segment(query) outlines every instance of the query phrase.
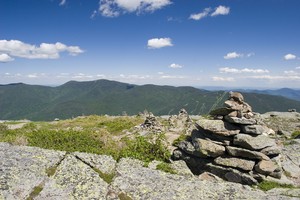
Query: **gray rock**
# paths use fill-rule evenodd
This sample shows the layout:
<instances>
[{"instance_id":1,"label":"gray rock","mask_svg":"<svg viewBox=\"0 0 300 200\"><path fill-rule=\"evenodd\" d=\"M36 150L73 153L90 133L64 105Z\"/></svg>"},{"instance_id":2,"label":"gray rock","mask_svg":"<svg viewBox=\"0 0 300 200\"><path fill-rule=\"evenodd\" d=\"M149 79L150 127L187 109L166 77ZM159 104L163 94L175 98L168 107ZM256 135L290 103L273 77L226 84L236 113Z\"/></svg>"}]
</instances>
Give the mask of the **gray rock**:
<instances>
[{"instance_id":1,"label":"gray rock","mask_svg":"<svg viewBox=\"0 0 300 200\"><path fill-rule=\"evenodd\" d=\"M300 177L300 167L298 166L293 162L289 159L287 159L282 163L282 167L285 172L289 177L298 178Z\"/></svg>"},{"instance_id":2,"label":"gray rock","mask_svg":"<svg viewBox=\"0 0 300 200\"><path fill-rule=\"evenodd\" d=\"M234 92L230 91L229 94L229 99L231 99L238 102L243 103L244 102L244 98L242 94L238 92Z\"/></svg>"},{"instance_id":3,"label":"gray rock","mask_svg":"<svg viewBox=\"0 0 300 200\"><path fill-rule=\"evenodd\" d=\"M281 153L281 149L277 146L270 146L272 147L267 147L261 150L260 152L266 155L271 156L275 156L280 154Z\"/></svg>"},{"instance_id":4,"label":"gray rock","mask_svg":"<svg viewBox=\"0 0 300 200\"><path fill-rule=\"evenodd\" d=\"M116 162L112 157L113 156L102 155L92 154L76 152L73 154L84 162L89 164L91 166L98 169L99 170L103 173L107 174L111 174L115 172Z\"/></svg>"},{"instance_id":5,"label":"gray rock","mask_svg":"<svg viewBox=\"0 0 300 200\"><path fill-rule=\"evenodd\" d=\"M267 175L271 175L270 174L278 169L278 166L272 161L267 161L263 160L261 161L256 165L255 166L255 171L261 174Z\"/></svg>"},{"instance_id":6,"label":"gray rock","mask_svg":"<svg viewBox=\"0 0 300 200\"><path fill-rule=\"evenodd\" d=\"M217 176L209 172L204 172L198 176L199 179L205 181L224 181L224 180Z\"/></svg>"},{"instance_id":7,"label":"gray rock","mask_svg":"<svg viewBox=\"0 0 300 200\"><path fill-rule=\"evenodd\" d=\"M217 143L215 144L220 144L224 146L226 146L230 145L233 141L233 137L229 137L216 134L213 134L209 132L202 130L195 130L197 129L193 130L191 136L192 140L199 138L211 141Z\"/></svg>"},{"instance_id":8,"label":"gray rock","mask_svg":"<svg viewBox=\"0 0 300 200\"><path fill-rule=\"evenodd\" d=\"M173 161L171 164L171 168L177 173L175 174L186 176L194 176L190 169L188 167L185 161L181 160L177 160L179 161Z\"/></svg>"},{"instance_id":9,"label":"gray rock","mask_svg":"<svg viewBox=\"0 0 300 200\"><path fill-rule=\"evenodd\" d=\"M128 158L126 159L121 159L117 166L118 175L112 184L113 188L119 188L120 192L126 193L130 197L133 199L158 199L156 200L165 199L188 199L192 200L211 199L278 199L283 197L281 196L268 196L263 192L249 187L234 183L224 182L202 181L197 178L188 178L178 175L173 175L159 171L143 167L142 168L143 163Z\"/></svg>"},{"instance_id":10,"label":"gray rock","mask_svg":"<svg viewBox=\"0 0 300 200\"><path fill-rule=\"evenodd\" d=\"M268 127L260 125L243 125L245 126L241 126L243 134L244 133L257 135L266 134L268 135L270 131L270 129Z\"/></svg>"},{"instance_id":11,"label":"gray rock","mask_svg":"<svg viewBox=\"0 0 300 200\"><path fill-rule=\"evenodd\" d=\"M233 143L236 145L252 150L260 150L267 147L276 146L275 140L268 137L264 135L252 136L245 134L239 134L235 136L234 139Z\"/></svg>"},{"instance_id":12,"label":"gray rock","mask_svg":"<svg viewBox=\"0 0 300 200\"><path fill-rule=\"evenodd\" d=\"M284 188L276 188L272 189L266 192L269 194L275 196L282 195L292 197L297 197L297 199L300 198L300 189L296 189Z\"/></svg>"},{"instance_id":13,"label":"gray rock","mask_svg":"<svg viewBox=\"0 0 300 200\"><path fill-rule=\"evenodd\" d=\"M252 110L251 106L244 102L245 103L240 103L232 100L228 100L224 102L224 106L230 109L242 112L243 113L253 112L252 111Z\"/></svg>"},{"instance_id":14,"label":"gray rock","mask_svg":"<svg viewBox=\"0 0 300 200\"><path fill-rule=\"evenodd\" d=\"M220 165L228 167L238 168L239 169L247 171L251 171L253 168L256 162L239 158L231 157L227 157L221 156L223 157L219 157L215 159L214 158L214 163Z\"/></svg>"},{"instance_id":15,"label":"gray rock","mask_svg":"<svg viewBox=\"0 0 300 200\"><path fill-rule=\"evenodd\" d=\"M221 120L213 120L201 119L203 120L199 120L195 123L199 126L199 128L209 132L215 134L223 136L230 136L238 134L240 132L240 128L236 126L229 123L225 122Z\"/></svg>"},{"instance_id":16,"label":"gray rock","mask_svg":"<svg viewBox=\"0 0 300 200\"><path fill-rule=\"evenodd\" d=\"M35 187L43 183L48 177L46 171L50 168L56 166L64 156L65 152L49 150L34 147L18 146L13 146L6 143L0 143L0 195L1 199L6 199L10 200L19 199L26 199Z\"/></svg>"},{"instance_id":17,"label":"gray rock","mask_svg":"<svg viewBox=\"0 0 300 200\"><path fill-rule=\"evenodd\" d=\"M225 147L214 143L210 141L198 138L193 140L193 146L194 146L196 151L200 156L201 157L217 157L224 154L225 152Z\"/></svg>"},{"instance_id":18,"label":"gray rock","mask_svg":"<svg viewBox=\"0 0 300 200\"><path fill-rule=\"evenodd\" d=\"M257 123L255 119L249 118L251 119L248 119L244 117L238 118L240 117L231 117L227 115L227 116L224 117L225 120L230 123L236 124L251 125L255 124Z\"/></svg>"},{"instance_id":19,"label":"gray rock","mask_svg":"<svg viewBox=\"0 0 300 200\"><path fill-rule=\"evenodd\" d=\"M105 199L108 192L108 184L98 176L100 175L97 173L90 167L73 156L69 154L62 162L58 167L56 172L53 177L51 177L49 181L47 181L43 189L40 194L36 198L37 200L50 199Z\"/></svg>"},{"instance_id":20,"label":"gray rock","mask_svg":"<svg viewBox=\"0 0 300 200\"><path fill-rule=\"evenodd\" d=\"M290 144L284 146L282 150L282 154L286 157L290 159L294 164L300 167L300 139L295 139L290 141Z\"/></svg>"},{"instance_id":21,"label":"gray rock","mask_svg":"<svg viewBox=\"0 0 300 200\"><path fill-rule=\"evenodd\" d=\"M235 169L227 167L224 167L212 164L213 163L206 164L209 171L210 172L228 181L232 182L245 184L249 185L253 185L258 183L253 177L246 173L243 173Z\"/></svg>"},{"instance_id":22,"label":"gray rock","mask_svg":"<svg viewBox=\"0 0 300 200\"><path fill-rule=\"evenodd\" d=\"M229 155L233 156L246 158L250 159L261 160L270 160L270 158L264 154L259 152L249 150L241 148L229 146L227 146L226 149Z\"/></svg>"}]
</instances>

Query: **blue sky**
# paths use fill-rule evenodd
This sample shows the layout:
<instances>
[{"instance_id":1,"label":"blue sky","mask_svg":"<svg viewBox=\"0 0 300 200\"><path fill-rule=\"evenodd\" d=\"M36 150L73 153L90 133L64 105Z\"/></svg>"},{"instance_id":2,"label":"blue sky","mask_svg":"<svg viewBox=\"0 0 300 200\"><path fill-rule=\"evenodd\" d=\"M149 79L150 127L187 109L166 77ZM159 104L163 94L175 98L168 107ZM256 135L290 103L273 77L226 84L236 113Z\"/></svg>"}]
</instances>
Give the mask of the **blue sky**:
<instances>
[{"instance_id":1,"label":"blue sky","mask_svg":"<svg viewBox=\"0 0 300 200\"><path fill-rule=\"evenodd\" d=\"M108 79L137 84L147 84L172 85L245 87L256 88L278 88L283 87L300 88L300 0L99 0L0 0L0 84L22 82L30 84L53 85L59 85L71 80L83 81L101 79Z\"/></svg>"}]
</instances>

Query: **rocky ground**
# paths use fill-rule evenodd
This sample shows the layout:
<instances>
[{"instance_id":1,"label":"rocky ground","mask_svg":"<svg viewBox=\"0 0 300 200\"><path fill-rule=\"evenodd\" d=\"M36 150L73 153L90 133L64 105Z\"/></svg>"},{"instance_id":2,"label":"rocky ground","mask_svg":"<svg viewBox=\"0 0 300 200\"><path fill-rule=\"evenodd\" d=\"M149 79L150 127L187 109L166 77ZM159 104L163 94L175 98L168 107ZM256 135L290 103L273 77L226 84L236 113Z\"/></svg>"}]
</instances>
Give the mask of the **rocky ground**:
<instances>
[{"instance_id":1,"label":"rocky ground","mask_svg":"<svg viewBox=\"0 0 300 200\"><path fill-rule=\"evenodd\" d=\"M30 198L35 199L273 199L297 199L300 194L300 190L280 189L275 189L265 192L244 185L217 180L210 181L206 180L201 180L195 176L187 175L176 175L145 167L141 161L128 158L124 158L117 162L109 156L81 153L76 153L68 154L65 152L47 150L34 147L18 146L13 146L6 143L0 143L0 157L2 158L0 162L0 199L26 199ZM110 179L106 178L111 175Z\"/></svg>"}]
</instances>

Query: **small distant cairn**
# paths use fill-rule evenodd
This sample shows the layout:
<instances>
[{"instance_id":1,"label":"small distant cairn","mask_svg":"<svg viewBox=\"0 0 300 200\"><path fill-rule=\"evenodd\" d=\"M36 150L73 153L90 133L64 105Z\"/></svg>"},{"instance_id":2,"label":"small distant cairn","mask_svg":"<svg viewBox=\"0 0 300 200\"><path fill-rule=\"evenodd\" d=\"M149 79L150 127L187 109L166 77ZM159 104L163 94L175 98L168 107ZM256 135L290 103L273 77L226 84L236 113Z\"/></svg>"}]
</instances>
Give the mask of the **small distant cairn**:
<instances>
[{"instance_id":1,"label":"small distant cairn","mask_svg":"<svg viewBox=\"0 0 300 200\"><path fill-rule=\"evenodd\" d=\"M254 117L251 106L245 102L242 94L235 92L230 92L228 100L224 102L224 107L213 110L210 114L215 118L213 119L202 119L196 122L197 129L193 130L191 137L186 140L179 143L173 153L173 159L178 160L185 160L194 173L210 172L228 181L251 185L256 184L269 177L280 179L282 175L282 171L280 159L280 154L281 150L274 140L268 136L274 131L263 125L259 125Z\"/></svg>"},{"instance_id":2,"label":"small distant cairn","mask_svg":"<svg viewBox=\"0 0 300 200\"><path fill-rule=\"evenodd\" d=\"M144 113L145 118L146 118L144 122L144 123L139 126L139 129L146 131L158 133L162 132L163 128L162 126L153 114L150 111L148 114L148 111L145 115Z\"/></svg>"}]
</instances>

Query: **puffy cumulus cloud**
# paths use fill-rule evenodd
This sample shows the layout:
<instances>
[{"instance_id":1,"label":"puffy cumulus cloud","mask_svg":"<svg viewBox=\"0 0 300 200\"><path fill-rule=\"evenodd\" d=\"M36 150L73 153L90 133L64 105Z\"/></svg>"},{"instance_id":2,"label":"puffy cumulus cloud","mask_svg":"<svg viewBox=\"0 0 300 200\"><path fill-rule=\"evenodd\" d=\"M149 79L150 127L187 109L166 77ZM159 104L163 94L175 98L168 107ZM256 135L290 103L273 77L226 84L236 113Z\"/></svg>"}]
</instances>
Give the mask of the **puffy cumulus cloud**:
<instances>
[{"instance_id":1,"label":"puffy cumulus cloud","mask_svg":"<svg viewBox=\"0 0 300 200\"><path fill-rule=\"evenodd\" d=\"M120 14L127 13L137 12L139 15L139 13L148 12L153 12L166 6L172 4L171 0L100 0L99 12L100 12L102 16L109 17L116 17L120 15Z\"/></svg>"},{"instance_id":2,"label":"puffy cumulus cloud","mask_svg":"<svg viewBox=\"0 0 300 200\"><path fill-rule=\"evenodd\" d=\"M285 60L292 60L296 59L296 55L292 54L286 54L284 57Z\"/></svg>"},{"instance_id":3,"label":"puffy cumulus cloud","mask_svg":"<svg viewBox=\"0 0 300 200\"><path fill-rule=\"evenodd\" d=\"M284 71L284 74L289 75L300 75L300 72L298 71L290 70L288 71Z\"/></svg>"},{"instance_id":4,"label":"puffy cumulus cloud","mask_svg":"<svg viewBox=\"0 0 300 200\"><path fill-rule=\"evenodd\" d=\"M242 56L244 55L236 52L229 52L231 53L227 53L224 57L224 59L232 59L244 57Z\"/></svg>"},{"instance_id":5,"label":"puffy cumulus cloud","mask_svg":"<svg viewBox=\"0 0 300 200\"><path fill-rule=\"evenodd\" d=\"M299 66L294 69L299 70L300 70L300 66Z\"/></svg>"},{"instance_id":6,"label":"puffy cumulus cloud","mask_svg":"<svg viewBox=\"0 0 300 200\"><path fill-rule=\"evenodd\" d=\"M250 69L248 68L240 69L225 67L223 68L219 68L219 72L222 73L269 73L269 70L263 69Z\"/></svg>"},{"instance_id":7,"label":"puffy cumulus cloud","mask_svg":"<svg viewBox=\"0 0 300 200\"><path fill-rule=\"evenodd\" d=\"M0 62L9 62L15 60L7 54L3 53L4 54L0 54Z\"/></svg>"},{"instance_id":8,"label":"puffy cumulus cloud","mask_svg":"<svg viewBox=\"0 0 300 200\"><path fill-rule=\"evenodd\" d=\"M196 20L200 20L208 16L211 11L211 8L205 8L202 12L194 14L191 14L189 18L190 19Z\"/></svg>"},{"instance_id":9,"label":"puffy cumulus cloud","mask_svg":"<svg viewBox=\"0 0 300 200\"><path fill-rule=\"evenodd\" d=\"M211 16L224 15L228 15L230 12L230 7L226 7L221 5L219 6L215 9L215 10L211 15Z\"/></svg>"},{"instance_id":10,"label":"puffy cumulus cloud","mask_svg":"<svg viewBox=\"0 0 300 200\"><path fill-rule=\"evenodd\" d=\"M75 56L84 52L77 46L66 46L65 44L58 42L54 44L44 43L42 43L38 46L33 45L24 43L24 42L17 40L0 40L0 54L5 54L9 56L10 57L17 57L31 59L56 59L60 57L60 53L64 52L68 52L71 55Z\"/></svg>"},{"instance_id":11,"label":"puffy cumulus cloud","mask_svg":"<svg viewBox=\"0 0 300 200\"><path fill-rule=\"evenodd\" d=\"M214 81L225 82L233 82L236 80L234 78L230 77L223 77L216 76L212 77L213 82Z\"/></svg>"},{"instance_id":12,"label":"puffy cumulus cloud","mask_svg":"<svg viewBox=\"0 0 300 200\"><path fill-rule=\"evenodd\" d=\"M184 66L177 64L173 63L168 67L171 68L175 68L173 69L181 68Z\"/></svg>"},{"instance_id":13,"label":"puffy cumulus cloud","mask_svg":"<svg viewBox=\"0 0 300 200\"><path fill-rule=\"evenodd\" d=\"M159 77L162 79L185 79L186 77L185 76L171 75L163 75Z\"/></svg>"},{"instance_id":14,"label":"puffy cumulus cloud","mask_svg":"<svg viewBox=\"0 0 300 200\"><path fill-rule=\"evenodd\" d=\"M155 49L171 46L173 46L171 38L152 38L154 39L149 39L147 45L149 49Z\"/></svg>"}]
</instances>

